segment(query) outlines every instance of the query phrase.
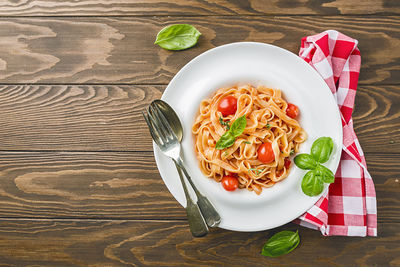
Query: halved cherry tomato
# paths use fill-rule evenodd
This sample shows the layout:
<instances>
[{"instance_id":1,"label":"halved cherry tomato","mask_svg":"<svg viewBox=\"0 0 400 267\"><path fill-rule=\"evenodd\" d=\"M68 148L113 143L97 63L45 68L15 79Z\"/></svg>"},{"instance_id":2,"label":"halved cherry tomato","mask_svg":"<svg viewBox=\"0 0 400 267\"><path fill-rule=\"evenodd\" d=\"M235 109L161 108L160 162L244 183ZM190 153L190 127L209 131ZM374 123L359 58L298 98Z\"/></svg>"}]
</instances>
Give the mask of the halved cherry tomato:
<instances>
[{"instance_id":1,"label":"halved cherry tomato","mask_svg":"<svg viewBox=\"0 0 400 267\"><path fill-rule=\"evenodd\" d=\"M299 110L297 106L293 104L289 103L288 102L288 106L286 110L286 114L290 117L294 119L295 118L298 116L299 112Z\"/></svg>"},{"instance_id":2,"label":"halved cherry tomato","mask_svg":"<svg viewBox=\"0 0 400 267\"><path fill-rule=\"evenodd\" d=\"M287 170L289 168L291 164L291 160L289 158L285 158L284 161L284 166Z\"/></svg>"},{"instance_id":3,"label":"halved cherry tomato","mask_svg":"<svg viewBox=\"0 0 400 267\"><path fill-rule=\"evenodd\" d=\"M274 161L275 157L274 153L272 149L272 145L271 142L266 142L262 144L261 144L258 149L258 159L262 162L266 164L270 163Z\"/></svg>"},{"instance_id":4,"label":"halved cherry tomato","mask_svg":"<svg viewBox=\"0 0 400 267\"><path fill-rule=\"evenodd\" d=\"M231 96L227 96L223 98L222 98L218 104L218 111L220 111L224 117L226 116L235 114L235 113L237 109L237 100L235 97Z\"/></svg>"},{"instance_id":5,"label":"halved cherry tomato","mask_svg":"<svg viewBox=\"0 0 400 267\"><path fill-rule=\"evenodd\" d=\"M231 176L224 176L221 181L221 183L225 190L229 191L233 191L237 189L239 185L239 183L238 178Z\"/></svg>"}]
</instances>

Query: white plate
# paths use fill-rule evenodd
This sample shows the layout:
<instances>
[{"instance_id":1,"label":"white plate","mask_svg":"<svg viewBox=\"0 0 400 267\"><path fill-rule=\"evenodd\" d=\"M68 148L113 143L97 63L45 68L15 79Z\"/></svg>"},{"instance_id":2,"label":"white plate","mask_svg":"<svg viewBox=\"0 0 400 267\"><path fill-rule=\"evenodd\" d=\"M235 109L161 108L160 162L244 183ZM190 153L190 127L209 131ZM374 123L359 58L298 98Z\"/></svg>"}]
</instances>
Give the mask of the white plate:
<instances>
[{"instance_id":1,"label":"white plate","mask_svg":"<svg viewBox=\"0 0 400 267\"><path fill-rule=\"evenodd\" d=\"M238 231L260 231L280 226L291 221L304 213L320 198L303 195L301 188L301 179L306 172L292 165L290 175L283 181L276 184L272 188L263 189L261 196L243 189L232 192L225 191L220 184L202 174L199 168L194 149L194 140L191 129L201 101L205 98L209 97L220 87L238 84L264 85L269 87L281 89L286 100L295 104L299 107L301 115L299 120L308 135L307 141L300 146L300 153L309 153L314 140L322 136L329 136L334 140L335 148L327 167L335 172L339 162L342 144L342 131L340 115L336 102L327 85L317 72L303 60L294 54L284 49L268 44L249 42L241 42L221 46L207 51L195 58L182 68L171 81L161 98L174 108L181 120L184 130L184 136L182 144L183 156L186 167L198 189L212 201L223 219L219 227L226 229ZM168 189L182 206L186 206L186 202L176 169L171 160L163 155L157 147L153 144L156 162L160 173Z\"/></svg>"}]
</instances>

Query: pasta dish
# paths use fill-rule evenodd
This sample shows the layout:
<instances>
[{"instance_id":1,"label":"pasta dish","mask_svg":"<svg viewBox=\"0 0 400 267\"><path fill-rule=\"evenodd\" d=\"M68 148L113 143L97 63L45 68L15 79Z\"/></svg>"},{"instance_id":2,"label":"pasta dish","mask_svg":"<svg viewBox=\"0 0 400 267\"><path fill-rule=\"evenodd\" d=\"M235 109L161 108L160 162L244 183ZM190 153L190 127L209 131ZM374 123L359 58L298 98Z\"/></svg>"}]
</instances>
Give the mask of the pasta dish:
<instances>
[{"instance_id":1,"label":"pasta dish","mask_svg":"<svg viewBox=\"0 0 400 267\"><path fill-rule=\"evenodd\" d=\"M285 101L280 90L261 86L244 85L218 89L213 96L202 101L192 129L195 139L195 147L201 171L207 176L222 184L227 191L232 191L238 188L244 188L257 194L261 193L263 188L270 187L288 176L290 169L292 155L298 152L300 144L306 140L307 134L301 127L296 119L299 115L299 110L297 106Z\"/></svg>"}]
</instances>

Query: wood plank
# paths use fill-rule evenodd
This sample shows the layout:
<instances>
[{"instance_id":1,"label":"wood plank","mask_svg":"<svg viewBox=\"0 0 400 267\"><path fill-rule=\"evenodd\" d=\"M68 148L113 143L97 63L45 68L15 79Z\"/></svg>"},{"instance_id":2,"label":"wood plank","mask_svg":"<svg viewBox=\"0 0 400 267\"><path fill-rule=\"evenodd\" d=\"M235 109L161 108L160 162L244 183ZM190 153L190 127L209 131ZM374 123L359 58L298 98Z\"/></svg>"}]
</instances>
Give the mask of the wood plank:
<instances>
[{"instance_id":1,"label":"wood plank","mask_svg":"<svg viewBox=\"0 0 400 267\"><path fill-rule=\"evenodd\" d=\"M33 153L0 153L0 203L5 204L0 206L0 215L6 217L27 217L44 218L48 217L71 218L140 218L151 219L158 218L181 219L185 218L185 212L170 194L159 176L152 153L92 153L87 152L77 153L49 153L45 152Z\"/></svg>"},{"instance_id":2,"label":"wood plank","mask_svg":"<svg viewBox=\"0 0 400 267\"><path fill-rule=\"evenodd\" d=\"M0 124L2 128L0 135L0 150L49 150L108 151L152 151L151 137L140 112L153 100L160 98L165 86L161 85L151 86L144 85L140 86L85 85L23 85L0 86L0 113L5 115L0 116ZM355 130L366 153L382 152L391 153L397 153L400 149L400 86L360 86L357 94L354 121Z\"/></svg>"},{"instance_id":3,"label":"wood plank","mask_svg":"<svg viewBox=\"0 0 400 267\"><path fill-rule=\"evenodd\" d=\"M242 0L238 1L216 0L211 1L189 0L178 0L168 3L158 0L136 1L122 0L109 1L101 0L94 1L84 0L69 2L50 0L41 1L37 0L21 2L17 2L9 0L5 0L0 3L0 16L104 16L149 15L234 15L271 15L294 14L299 15L310 14L327 15L350 14L400 14L400 4L396 1L373 0L363 1L353 1L335 0L327 2L325 1L296 1L274 0Z\"/></svg>"},{"instance_id":4,"label":"wood plank","mask_svg":"<svg viewBox=\"0 0 400 267\"><path fill-rule=\"evenodd\" d=\"M200 238L192 238L185 222L178 221L168 222L131 221L59 221L55 220L35 221L8 220L0 222L0 261L7 266L152 266L286 266L330 266L334 267L355 266L398 266L400 259L400 237L398 233L399 223L383 223L379 225L379 238L344 237L322 237L320 232L291 224L269 231L250 233L231 232L220 229L214 229L207 236ZM299 230L301 241L300 245L289 254L278 258L268 258L260 254L262 246L271 235L281 230Z\"/></svg>"},{"instance_id":5,"label":"wood plank","mask_svg":"<svg viewBox=\"0 0 400 267\"><path fill-rule=\"evenodd\" d=\"M255 16L245 17L239 16L229 17L139 17L93 18L89 17L67 18L0 18L0 31L2 47L0 54L0 83L14 84L35 83L87 83L112 84L116 83L167 84L176 72L190 60L201 53L216 46L239 41L255 41L273 44L297 53L300 45L300 39L305 36L318 33L327 29L336 29L359 40L359 45L362 55L362 66L360 83L365 85L378 84L400 84L400 52L398 48L400 40L400 16L380 17L331 16L326 17L306 16L288 16L278 17ZM189 23L195 25L203 34L198 44L193 48L180 52L166 51L153 44L157 32L165 26L174 23Z\"/></svg>"},{"instance_id":6,"label":"wood plank","mask_svg":"<svg viewBox=\"0 0 400 267\"><path fill-rule=\"evenodd\" d=\"M35 153L3 152L0 156L0 217L19 218L88 218L97 219L102 218L125 219L185 219L185 212L170 194L161 179L155 164L152 153L100 153L88 152L84 153L48 152ZM400 159L400 154L368 154L367 159L369 170L376 184L378 203L379 222L400 222L400 167L398 163Z\"/></svg>"},{"instance_id":7,"label":"wood plank","mask_svg":"<svg viewBox=\"0 0 400 267\"><path fill-rule=\"evenodd\" d=\"M0 86L0 112L7 115L0 117L0 124L4 125L0 135L0 147L4 150L75 150L88 151L92 150L148 151L152 150L151 138L141 112L153 100L161 97L161 91L166 86L93 86L55 85L51 86L37 85L30 86Z\"/></svg>"},{"instance_id":8,"label":"wood plank","mask_svg":"<svg viewBox=\"0 0 400 267\"><path fill-rule=\"evenodd\" d=\"M398 153L400 149L400 86L359 86L356 97L355 108L353 113L354 129L365 153L378 153L383 152Z\"/></svg>"}]
</instances>

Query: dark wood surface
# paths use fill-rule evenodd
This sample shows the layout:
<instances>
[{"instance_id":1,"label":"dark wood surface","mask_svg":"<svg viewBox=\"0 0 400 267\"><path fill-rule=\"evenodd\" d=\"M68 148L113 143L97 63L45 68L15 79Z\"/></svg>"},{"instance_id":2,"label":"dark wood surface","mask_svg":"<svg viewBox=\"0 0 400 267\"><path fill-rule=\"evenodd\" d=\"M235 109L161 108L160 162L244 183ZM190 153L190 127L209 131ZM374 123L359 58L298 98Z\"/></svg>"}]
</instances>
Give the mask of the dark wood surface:
<instances>
[{"instance_id":1,"label":"dark wood surface","mask_svg":"<svg viewBox=\"0 0 400 267\"><path fill-rule=\"evenodd\" d=\"M400 16L368 16L217 16L183 17L179 16L127 17L85 17L51 18L47 17L23 18L0 18L0 33L4 45L0 51L0 69L5 66L0 73L0 83L83 84L167 84L177 71L191 59L210 48L228 43L242 41L255 41L274 44L298 54L301 37L318 33L327 29L336 29L350 36L356 37L360 43L359 47L363 57L359 83L364 85L377 84L397 84L400 79L400 52L398 48L400 40ZM193 48L181 52L166 51L153 44L157 32L164 26L176 23L187 23L195 25L202 33L199 43Z\"/></svg>"},{"instance_id":2,"label":"dark wood surface","mask_svg":"<svg viewBox=\"0 0 400 267\"><path fill-rule=\"evenodd\" d=\"M400 266L400 123L400 2L395 0L375 0L291 1L283 0L215 1L181 0L169 3L165 1L92 0L73 1L1 1L0 7L0 266ZM378 202L378 238L323 237L319 232L289 224L273 230L254 233L243 233L214 229L205 238L191 238L183 210L165 187L155 166L150 138L140 113L151 101L160 97L167 84L179 69L194 57L215 46L238 41L255 41L276 44L297 54L301 37L320 32L327 29L336 29L358 40L362 56L362 66L354 113L354 127L366 155L369 170L375 182ZM196 47L180 52L166 51L153 44L155 36L162 27L174 23L191 23L203 33ZM302 242L299 247L287 256L275 259L260 256L261 245L274 233L284 229L299 230Z\"/></svg>"},{"instance_id":3,"label":"dark wood surface","mask_svg":"<svg viewBox=\"0 0 400 267\"><path fill-rule=\"evenodd\" d=\"M7 16L123 16L151 16L156 15L163 16L167 15L182 16L198 16L229 15L233 16L240 15L275 15L290 14L303 15L307 14L322 15L359 14L361 15L374 14L400 14L400 5L397 0L359 0L355 1L341 0L322 1L304 0L232 0L212 0L208 1L194 0L177 0L169 2L157 0L116 0L112 1L102 0L84 0L72 1L40 0L20 1L5 0L0 3L0 15Z\"/></svg>"}]
</instances>

